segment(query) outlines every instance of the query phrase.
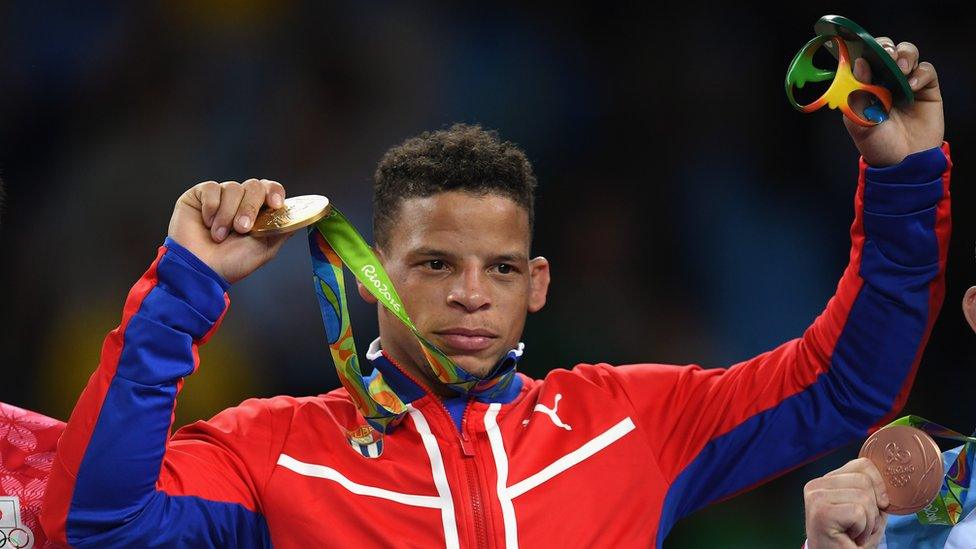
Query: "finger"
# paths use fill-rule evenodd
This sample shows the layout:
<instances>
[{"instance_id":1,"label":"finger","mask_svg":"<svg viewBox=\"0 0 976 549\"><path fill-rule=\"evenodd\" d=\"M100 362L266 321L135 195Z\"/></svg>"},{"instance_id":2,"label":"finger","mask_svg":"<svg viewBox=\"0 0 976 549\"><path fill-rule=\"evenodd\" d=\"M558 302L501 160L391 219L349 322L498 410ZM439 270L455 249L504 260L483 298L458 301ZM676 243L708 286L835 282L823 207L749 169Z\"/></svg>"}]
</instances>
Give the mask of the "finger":
<instances>
[{"instance_id":1,"label":"finger","mask_svg":"<svg viewBox=\"0 0 976 549\"><path fill-rule=\"evenodd\" d=\"M813 487L827 491L846 489L853 489L861 491L870 496L872 505L882 509L887 508L890 502L887 492L887 488L880 474L874 465L869 462L871 470L862 469L860 470L854 469L844 472L839 469L823 477L823 483ZM862 464L857 464L852 467L866 467Z\"/></svg>"},{"instance_id":2,"label":"finger","mask_svg":"<svg viewBox=\"0 0 976 549\"><path fill-rule=\"evenodd\" d=\"M862 471L867 467L867 464L873 464L868 458L857 458L847 462L843 466L824 475L826 477L845 474Z\"/></svg>"},{"instance_id":3,"label":"finger","mask_svg":"<svg viewBox=\"0 0 976 549\"><path fill-rule=\"evenodd\" d=\"M882 512L878 507L870 490L860 490L849 488L836 490L819 490L809 494L804 499L804 505L807 509L808 517L812 513L816 515L814 523L843 532L849 532L853 539L861 535L871 535ZM860 509L859 515L852 515L845 510L850 506ZM863 517L863 524L858 522Z\"/></svg>"},{"instance_id":4,"label":"finger","mask_svg":"<svg viewBox=\"0 0 976 549\"><path fill-rule=\"evenodd\" d=\"M884 512L881 512L876 520L874 528L867 540L862 545L868 546L871 541L877 542L885 530L887 522L888 514Z\"/></svg>"},{"instance_id":5,"label":"finger","mask_svg":"<svg viewBox=\"0 0 976 549\"><path fill-rule=\"evenodd\" d=\"M819 488L811 495L815 498L831 504L850 503L858 503L866 506L875 504L873 491L867 488L857 487L835 487L831 488Z\"/></svg>"},{"instance_id":6,"label":"finger","mask_svg":"<svg viewBox=\"0 0 976 549\"><path fill-rule=\"evenodd\" d=\"M897 50L895 45L892 39L888 37L879 37L875 39L881 47L895 60L897 56Z\"/></svg>"},{"instance_id":7,"label":"finger","mask_svg":"<svg viewBox=\"0 0 976 549\"><path fill-rule=\"evenodd\" d=\"M887 492L887 486L880 472L873 462L866 458L859 458L849 462L852 466L854 473L860 473L866 475L870 482L873 489L878 507L882 509L887 508L890 503Z\"/></svg>"},{"instance_id":8,"label":"finger","mask_svg":"<svg viewBox=\"0 0 976 549\"><path fill-rule=\"evenodd\" d=\"M266 204L273 209L278 209L283 205L286 194L284 187L276 181L262 179L261 181L265 188L267 195Z\"/></svg>"},{"instance_id":9,"label":"finger","mask_svg":"<svg viewBox=\"0 0 976 549\"><path fill-rule=\"evenodd\" d=\"M876 541L882 536L886 528L889 514L885 512L881 512L879 516L879 520L876 524L875 533Z\"/></svg>"},{"instance_id":10,"label":"finger","mask_svg":"<svg viewBox=\"0 0 976 549\"><path fill-rule=\"evenodd\" d=\"M229 181L220 184L221 191L220 204L216 214L211 229L212 238L217 242L223 241L229 233L230 228L244 195L244 189L238 182Z\"/></svg>"},{"instance_id":11,"label":"finger","mask_svg":"<svg viewBox=\"0 0 976 549\"><path fill-rule=\"evenodd\" d=\"M265 186L257 179L248 179L242 185L244 193L234 219L234 229L238 232L244 234L250 230L260 208L264 204L266 197Z\"/></svg>"},{"instance_id":12,"label":"finger","mask_svg":"<svg viewBox=\"0 0 976 549\"><path fill-rule=\"evenodd\" d=\"M862 547L866 545L869 539L876 535L879 526L882 522L882 512L875 507L866 506L868 507L864 507L867 518L864 529L860 534L852 537L858 547Z\"/></svg>"},{"instance_id":13,"label":"finger","mask_svg":"<svg viewBox=\"0 0 976 549\"><path fill-rule=\"evenodd\" d=\"M825 475L824 478L826 487L835 489L848 488L858 489L873 492L873 483L870 477L862 471L851 471L847 472Z\"/></svg>"},{"instance_id":14,"label":"finger","mask_svg":"<svg viewBox=\"0 0 976 549\"><path fill-rule=\"evenodd\" d=\"M912 90L916 92L924 90L937 90L939 86L937 74L933 65L928 62L921 62L908 78L909 84Z\"/></svg>"},{"instance_id":15,"label":"finger","mask_svg":"<svg viewBox=\"0 0 976 549\"><path fill-rule=\"evenodd\" d=\"M851 531L858 531L856 518L858 506L854 504L848 504L838 505L818 502L813 505L806 505L806 530L810 546L831 547L856 548Z\"/></svg>"},{"instance_id":16,"label":"finger","mask_svg":"<svg viewBox=\"0 0 976 549\"><path fill-rule=\"evenodd\" d=\"M869 63L863 58L858 58L854 60L853 70L853 74L856 80L860 82L869 84L871 83L872 73Z\"/></svg>"},{"instance_id":17,"label":"finger","mask_svg":"<svg viewBox=\"0 0 976 549\"><path fill-rule=\"evenodd\" d=\"M260 240L264 241L268 248L272 253L277 253L277 251L288 239L302 231L294 231L279 235L275 235L260 239Z\"/></svg>"},{"instance_id":18,"label":"finger","mask_svg":"<svg viewBox=\"0 0 976 549\"><path fill-rule=\"evenodd\" d=\"M896 62L904 75L907 75L913 71L918 64L919 55L919 51L915 45L909 42L900 42L896 48Z\"/></svg>"},{"instance_id":19,"label":"finger","mask_svg":"<svg viewBox=\"0 0 976 549\"><path fill-rule=\"evenodd\" d=\"M201 214L203 222L207 228L211 227L220 202L220 187L216 181L207 181L196 185L195 190L196 195L201 207Z\"/></svg>"},{"instance_id":20,"label":"finger","mask_svg":"<svg viewBox=\"0 0 976 549\"><path fill-rule=\"evenodd\" d=\"M855 503L843 503L832 506L831 511L834 516L843 517L840 523L846 526L846 534L853 540L860 538L864 532L870 533L873 529L874 521L870 519L868 512L862 505Z\"/></svg>"},{"instance_id":21,"label":"finger","mask_svg":"<svg viewBox=\"0 0 976 549\"><path fill-rule=\"evenodd\" d=\"M830 540L829 547L857 547L853 540L861 538L864 532L872 532L877 523L876 519L872 522L866 510L861 504L853 502L830 503L822 502L807 510L807 528L808 536L812 538L817 537L824 541Z\"/></svg>"}]
</instances>

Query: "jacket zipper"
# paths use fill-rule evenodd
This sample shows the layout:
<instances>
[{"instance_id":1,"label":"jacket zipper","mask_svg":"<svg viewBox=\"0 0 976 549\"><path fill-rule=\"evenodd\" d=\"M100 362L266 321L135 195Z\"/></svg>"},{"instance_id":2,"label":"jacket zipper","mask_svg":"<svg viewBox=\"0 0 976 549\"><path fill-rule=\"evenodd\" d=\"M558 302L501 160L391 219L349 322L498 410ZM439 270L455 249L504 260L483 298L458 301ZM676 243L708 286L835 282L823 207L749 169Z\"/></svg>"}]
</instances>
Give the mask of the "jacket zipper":
<instances>
[{"instance_id":1,"label":"jacket zipper","mask_svg":"<svg viewBox=\"0 0 976 549\"><path fill-rule=\"evenodd\" d=\"M477 546L487 548L489 544L486 515L477 468L474 458L476 454L475 445L468 435L466 429L468 416L474 397L469 398L462 416L461 429L458 430L446 406L438 395L433 394L424 384L420 383L408 373L384 351L384 357L406 377L423 390L428 396L432 396L448 421L457 434L460 443L471 499L471 507L474 523Z\"/></svg>"},{"instance_id":2,"label":"jacket zipper","mask_svg":"<svg viewBox=\"0 0 976 549\"><path fill-rule=\"evenodd\" d=\"M486 522L486 513L482 496L481 486L475 461L474 445L470 443L467 433L467 420L473 397L469 399L462 417L461 440L466 472L471 496L471 505L477 542L477 546L487 548L489 544L489 539Z\"/></svg>"}]
</instances>

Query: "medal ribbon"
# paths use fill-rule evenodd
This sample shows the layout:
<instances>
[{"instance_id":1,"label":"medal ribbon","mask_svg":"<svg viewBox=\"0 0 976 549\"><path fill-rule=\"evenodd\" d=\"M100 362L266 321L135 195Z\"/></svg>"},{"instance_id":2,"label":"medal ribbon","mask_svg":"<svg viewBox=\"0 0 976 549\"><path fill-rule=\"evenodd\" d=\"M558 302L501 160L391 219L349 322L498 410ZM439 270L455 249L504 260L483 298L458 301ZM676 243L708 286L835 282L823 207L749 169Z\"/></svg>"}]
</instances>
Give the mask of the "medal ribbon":
<instances>
[{"instance_id":1,"label":"medal ribbon","mask_svg":"<svg viewBox=\"0 0 976 549\"><path fill-rule=\"evenodd\" d=\"M976 437L967 436L918 416L910 415L894 420L889 426L900 425L915 427L932 436L965 442L954 462L947 470L939 493L933 502L916 514L920 523L934 525L955 525L962 518L963 502L970 487L971 475L971 458L976 450Z\"/></svg>"},{"instance_id":2,"label":"medal ribbon","mask_svg":"<svg viewBox=\"0 0 976 549\"><path fill-rule=\"evenodd\" d=\"M336 208L332 207L328 215L309 228L307 233L312 263L314 287L318 298L332 357L340 380L363 417L377 434L363 430L350 430L350 437L358 443L367 444L377 441L400 421L406 412L405 404L379 373L368 383L361 370L348 312L343 271L343 263L375 298L409 328L417 339L431 370L441 382L459 394L473 394L489 398L506 390L515 379L516 352L510 352L487 378L482 379L463 370L420 333L410 318L388 275L373 251L359 233Z\"/></svg>"}]
</instances>

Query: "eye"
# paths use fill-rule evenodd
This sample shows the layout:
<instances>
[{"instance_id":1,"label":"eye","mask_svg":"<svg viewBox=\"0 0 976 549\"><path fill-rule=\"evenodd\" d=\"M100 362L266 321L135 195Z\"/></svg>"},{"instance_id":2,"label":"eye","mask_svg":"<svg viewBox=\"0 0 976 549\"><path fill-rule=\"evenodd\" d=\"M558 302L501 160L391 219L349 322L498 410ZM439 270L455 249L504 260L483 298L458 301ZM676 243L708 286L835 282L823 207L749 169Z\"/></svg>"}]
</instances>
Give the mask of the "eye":
<instances>
[{"instance_id":1,"label":"eye","mask_svg":"<svg viewBox=\"0 0 976 549\"><path fill-rule=\"evenodd\" d=\"M442 260L438 260L430 260L426 262L428 267L433 270L442 270L446 267Z\"/></svg>"},{"instance_id":2,"label":"eye","mask_svg":"<svg viewBox=\"0 0 976 549\"><path fill-rule=\"evenodd\" d=\"M502 263L497 266L497 269L500 274L509 274L513 272L513 268L512 266L508 264Z\"/></svg>"}]
</instances>

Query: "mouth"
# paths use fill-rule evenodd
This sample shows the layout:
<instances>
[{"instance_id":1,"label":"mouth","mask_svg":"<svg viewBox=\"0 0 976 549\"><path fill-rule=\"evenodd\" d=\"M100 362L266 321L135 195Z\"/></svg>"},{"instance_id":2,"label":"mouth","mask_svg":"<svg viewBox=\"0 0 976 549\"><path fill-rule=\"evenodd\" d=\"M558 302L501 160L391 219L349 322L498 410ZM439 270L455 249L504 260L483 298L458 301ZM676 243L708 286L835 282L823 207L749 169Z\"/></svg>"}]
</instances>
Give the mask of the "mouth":
<instances>
[{"instance_id":1,"label":"mouth","mask_svg":"<svg viewBox=\"0 0 976 549\"><path fill-rule=\"evenodd\" d=\"M435 332L438 337L451 350L463 353L474 353L486 350L492 346L499 335L487 330L481 329L454 328Z\"/></svg>"}]
</instances>

